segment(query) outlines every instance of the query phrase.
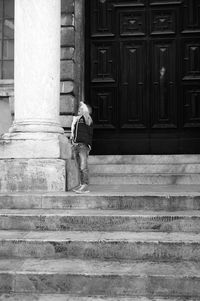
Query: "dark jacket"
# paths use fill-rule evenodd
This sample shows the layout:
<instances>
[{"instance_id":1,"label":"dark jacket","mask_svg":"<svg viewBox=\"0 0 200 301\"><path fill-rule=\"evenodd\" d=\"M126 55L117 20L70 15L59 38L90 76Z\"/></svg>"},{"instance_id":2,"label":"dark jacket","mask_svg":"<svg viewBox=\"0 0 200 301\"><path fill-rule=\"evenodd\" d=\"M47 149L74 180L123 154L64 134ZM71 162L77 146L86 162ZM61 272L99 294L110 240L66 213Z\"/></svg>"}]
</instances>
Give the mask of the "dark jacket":
<instances>
[{"instance_id":1,"label":"dark jacket","mask_svg":"<svg viewBox=\"0 0 200 301\"><path fill-rule=\"evenodd\" d=\"M93 128L93 124L89 125L86 124L84 116L81 116L79 120L76 123L74 129L74 133L73 137L74 137L73 141L76 143L83 143L90 146L91 148L92 144Z\"/></svg>"}]
</instances>

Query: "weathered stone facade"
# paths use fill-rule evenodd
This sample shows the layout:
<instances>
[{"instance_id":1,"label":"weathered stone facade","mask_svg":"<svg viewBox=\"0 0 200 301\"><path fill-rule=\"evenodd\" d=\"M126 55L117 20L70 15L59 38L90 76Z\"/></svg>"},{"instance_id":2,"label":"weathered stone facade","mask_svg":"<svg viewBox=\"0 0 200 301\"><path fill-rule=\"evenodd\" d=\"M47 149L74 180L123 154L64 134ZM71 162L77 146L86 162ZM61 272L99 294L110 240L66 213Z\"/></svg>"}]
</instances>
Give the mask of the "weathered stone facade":
<instances>
[{"instance_id":1,"label":"weathered stone facade","mask_svg":"<svg viewBox=\"0 0 200 301\"><path fill-rule=\"evenodd\" d=\"M83 93L84 81L83 79L84 75L84 28L83 23L84 13L84 1L80 0L62 0L61 5L61 87L60 110L60 116L61 124L65 129L68 134L71 125L72 115L76 112L77 106L80 100L84 99L84 91Z\"/></svg>"},{"instance_id":2,"label":"weathered stone facade","mask_svg":"<svg viewBox=\"0 0 200 301\"><path fill-rule=\"evenodd\" d=\"M61 92L60 103L61 125L65 128L69 128L71 123L72 117L71 117L74 112L76 107L75 88L75 24L74 17L75 9L74 0L62 0L61 3Z\"/></svg>"}]
</instances>

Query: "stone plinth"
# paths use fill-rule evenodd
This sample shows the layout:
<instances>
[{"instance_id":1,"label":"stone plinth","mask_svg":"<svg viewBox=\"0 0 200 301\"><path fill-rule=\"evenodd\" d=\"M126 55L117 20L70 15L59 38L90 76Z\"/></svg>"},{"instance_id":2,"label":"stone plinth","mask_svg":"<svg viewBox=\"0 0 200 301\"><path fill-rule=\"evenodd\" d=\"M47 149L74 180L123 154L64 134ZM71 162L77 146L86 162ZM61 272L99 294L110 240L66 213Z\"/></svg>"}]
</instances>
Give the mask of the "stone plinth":
<instances>
[{"instance_id":1,"label":"stone plinth","mask_svg":"<svg viewBox=\"0 0 200 301\"><path fill-rule=\"evenodd\" d=\"M0 160L0 192L29 191L66 191L66 164L65 160L51 159L8 159L4 160Z\"/></svg>"},{"instance_id":2,"label":"stone plinth","mask_svg":"<svg viewBox=\"0 0 200 301\"><path fill-rule=\"evenodd\" d=\"M50 159L2 159L0 162L0 193L15 192L23 192L38 191L51 192L58 191L56 192L69 190L78 185L78 175L75 164L74 160Z\"/></svg>"}]
</instances>

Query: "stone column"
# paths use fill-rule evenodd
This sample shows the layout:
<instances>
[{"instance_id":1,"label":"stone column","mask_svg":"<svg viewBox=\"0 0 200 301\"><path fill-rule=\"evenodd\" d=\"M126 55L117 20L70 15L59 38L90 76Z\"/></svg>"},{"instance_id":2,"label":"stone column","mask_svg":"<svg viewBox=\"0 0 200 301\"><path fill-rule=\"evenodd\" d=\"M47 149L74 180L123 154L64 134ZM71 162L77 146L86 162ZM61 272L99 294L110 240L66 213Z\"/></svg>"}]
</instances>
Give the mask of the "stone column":
<instances>
[{"instance_id":1,"label":"stone column","mask_svg":"<svg viewBox=\"0 0 200 301\"><path fill-rule=\"evenodd\" d=\"M15 106L14 110L15 116L14 122L8 133L4 135L0 142L0 192L15 191L32 191L36 190L51 191L63 191L70 188L75 184L71 181L70 170L65 167L69 165L71 154L71 149L70 144L65 136L59 121L60 93L60 29L61 7L60 0L15 0L15 67L14 88Z\"/></svg>"},{"instance_id":2,"label":"stone column","mask_svg":"<svg viewBox=\"0 0 200 301\"><path fill-rule=\"evenodd\" d=\"M60 0L15 0L15 77L14 81L15 93L15 119L12 131L17 132L39 132L64 133L59 123L59 106L60 84L60 21L61 9Z\"/></svg>"},{"instance_id":3,"label":"stone column","mask_svg":"<svg viewBox=\"0 0 200 301\"><path fill-rule=\"evenodd\" d=\"M4 139L15 141L15 145L12 143L6 153L8 157L19 158L58 158L67 156L66 151L67 142L62 134L64 133L59 121L60 95L60 39L61 5L60 0L15 0L15 56L14 60L15 64L14 90L15 100L15 117L14 122L8 133L4 135ZM65 146L63 149L63 140Z\"/></svg>"}]
</instances>

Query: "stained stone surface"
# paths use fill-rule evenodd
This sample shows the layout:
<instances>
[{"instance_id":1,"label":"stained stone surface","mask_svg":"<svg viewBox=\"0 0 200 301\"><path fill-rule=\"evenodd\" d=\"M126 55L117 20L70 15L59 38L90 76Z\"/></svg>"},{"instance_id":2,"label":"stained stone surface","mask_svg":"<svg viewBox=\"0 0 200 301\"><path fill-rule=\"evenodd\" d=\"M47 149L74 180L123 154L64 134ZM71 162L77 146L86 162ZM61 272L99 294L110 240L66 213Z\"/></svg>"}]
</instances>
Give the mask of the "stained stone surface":
<instances>
[{"instance_id":1,"label":"stained stone surface","mask_svg":"<svg viewBox=\"0 0 200 301\"><path fill-rule=\"evenodd\" d=\"M79 174L78 167L74 159L67 159L66 162L66 186L67 190L70 190L79 185Z\"/></svg>"},{"instance_id":2,"label":"stained stone surface","mask_svg":"<svg viewBox=\"0 0 200 301\"><path fill-rule=\"evenodd\" d=\"M91 179L91 184L96 185L125 185L129 184L136 185L189 185L200 185L200 155L128 155L122 156L92 156L89 158Z\"/></svg>"},{"instance_id":3,"label":"stained stone surface","mask_svg":"<svg viewBox=\"0 0 200 301\"><path fill-rule=\"evenodd\" d=\"M94 261L68 260L64 259L60 260L39 260L29 259L20 261L16 259L16 263L9 272L7 267L11 265L8 259L4 261L3 266L6 266L6 269L1 268L2 260L0 262L0 267L2 278L4 282L8 274L12 276L14 280L7 289L20 293L28 292L37 293L69 293L83 296L94 295L120 296L155 295L166 296L170 295L175 296L199 296L200 288L200 268L199 263L185 262L164 263L142 262L110 262L106 261L102 262ZM22 266L17 266L18 262Z\"/></svg>"},{"instance_id":4,"label":"stained stone surface","mask_svg":"<svg viewBox=\"0 0 200 301\"><path fill-rule=\"evenodd\" d=\"M0 192L25 191L66 191L66 165L65 160L57 159L8 159L4 160L0 160Z\"/></svg>"},{"instance_id":5,"label":"stained stone surface","mask_svg":"<svg viewBox=\"0 0 200 301\"><path fill-rule=\"evenodd\" d=\"M200 187L195 185L176 185L172 186L144 185L124 185L116 186L102 185L90 186L90 194L78 195L73 192L25 193L0 193L0 227L11 230L0 230L0 300L21 301L107 301L184 301L196 301L200 299L200 238L199 234L200 202Z\"/></svg>"},{"instance_id":6,"label":"stained stone surface","mask_svg":"<svg viewBox=\"0 0 200 301\"><path fill-rule=\"evenodd\" d=\"M89 163L92 164L169 164L196 163L200 163L200 155L196 154L188 154L190 155L184 154L186 155L112 155L108 156L104 155L96 156L90 156L89 159Z\"/></svg>"},{"instance_id":7,"label":"stained stone surface","mask_svg":"<svg viewBox=\"0 0 200 301\"><path fill-rule=\"evenodd\" d=\"M90 172L93 173L99 174L104 173L113 173L118 174L123 173L142 174L150 173L154 174L161 173L168 174L187 173L185 174L194 173L200 173L200 163L196 163L184 164L186 163L178 164L145 164L139 163L141 164L91 164L90 167Z\"/></svg>"},{"instance_id":8,"label":"stained stone surface","mask_svg":"<svg viewBox=\"0 0 200 301\"><path fill-rule=\"evenodd\" d=\"M101 210L93 210L89 209L85 210L48 209L22 210L0 209L0 230L38 230L42 231L46 230L55 231L93 231L94 229L97 231L127 231L142 232L144 231L149 232L153 231L158 232L191 232L200 233L200 211L181 211L171 212L161 211L153 212L155 211L125 210L108 210L102 212Z\"/></svg>"},{"instance_id":9,"label":"stained stone surface","mask_svg":"<svg viewBox=\"0 0 200 301\"><path fill-rule=\"evenodd\" d=\"M90 185L89 188L91 192L89 194L79 195L75 194L73 191L63 192L45 192L41 194L38 192L4 193L0 193L0 209L27 209L39 208L48 209L102 209L106 210L110 209L119 210L153 210L156 212L162 210L168 211L170 212L184 210L200 210L200 185L172 185L168 186L158 185Z\"/></svg>"},{"instance_id":10,"label":"stained stone surface","mask_svg":"<svg viewBox=\"0 0 200 301\"><path fill-rule=\"evenodd\" d=\"M113 297L115 298L109 297L100 297L96 296L90 297L81 297L83 296L77 297L64 294L12 294L2 294L4 295L0 295L0 301L52 301L167 301L183 301L183 297L169 298L165 299L167 298L157 297L159 298L153 297L124 297L126 296L120 297ZM200 298L187 298L187 301L196 301L200 300Z\"/></svg>"},{"instance_id":11,"label":"stained stone surface","mask_svg":"<svg viewBox=\"0 0 200 301\"><path fill-rule=\"evenodd\" d=\"M182 174L165 174L167 173L153 174L150 173L146 174L134 174L130 173L120 174L111 173L109 174L92 174L91 180L91 184L97 185L98 184L106 185L110 184L113 185L119 184L147 185L182 185L187 184L185 185L196 184L196 185L200 184L200 173Z\"/></svg>"},{"instance_id":12,"label":"stained stone surface","mask_svg":"<svg viewBox=\"0 0 200 301\"><path fill-rule=\"evenodd\" d=\"M177 233L161 233L151 232L147 233L123 232L98 232L94 231L90 232L66 231L54 232L23 232L11 231L7 236L7 231L0 231L0 257L39 258L79 258L84 259L115 260L139 260L162 261L192 260L197 262L200 261L200 238L198 234L190 234L181 232Z\"/></svg>"}]
</instances>

